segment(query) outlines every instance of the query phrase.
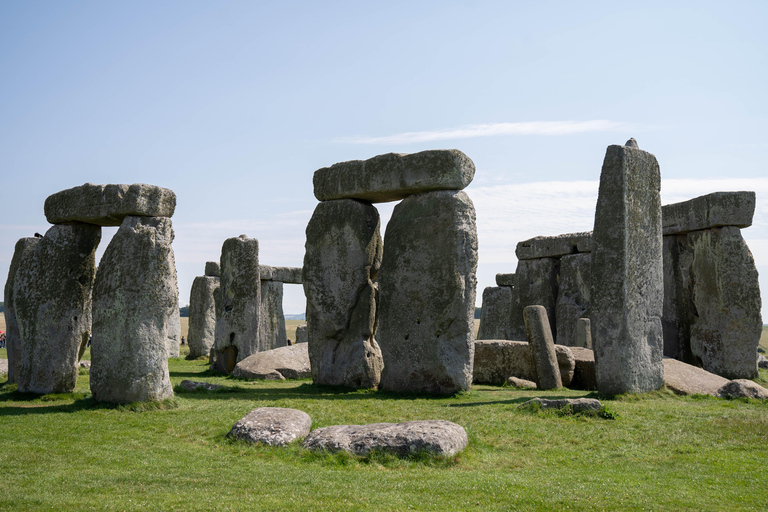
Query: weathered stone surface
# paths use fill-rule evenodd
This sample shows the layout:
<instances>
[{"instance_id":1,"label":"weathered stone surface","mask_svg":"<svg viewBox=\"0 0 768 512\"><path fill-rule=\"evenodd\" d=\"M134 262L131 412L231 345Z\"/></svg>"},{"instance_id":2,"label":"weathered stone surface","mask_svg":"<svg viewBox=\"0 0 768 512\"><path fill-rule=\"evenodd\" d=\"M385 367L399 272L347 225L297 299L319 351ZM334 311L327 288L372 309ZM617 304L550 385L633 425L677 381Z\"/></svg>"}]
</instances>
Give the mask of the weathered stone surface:
<instances>
[{"instance_id":1,"label":"weathered stone surface","mask_svg":"<svg viewBox=\"0 0 768 512\"><path fill-rule=\"evenodd\" d=\"M466 448L468 440L465 430L460 425L444 420L423 420L405 422L396 424L388 423L380 423L364 425L339 425L315 429L303 442L303 446L310 450L344 451L357 455L365 455L374 450L379 450L401 457L417 452L426 451L439 455L452 456Z\"/></svg>"},{"instance_id":2,"label":"weathered stone surface","mask_svg":"<svg viewBox=\"0 0 768 512\"><path fill-rule=\"evenodd\" d=\"M556 325L556 306L558 286L557 279L559 268L559 260L554 258L540 258L542 259L519 260L517 265L516 278L517 284L515 288L518 300L519 313L513 311L512 329L517 330L525 337L525 326L522 312L526 306L541 305L546 309L550 324L550 328L553 333L557 332Z\"/></svg>"},{"instance_id":3,"label":"weathered stone surface","mask_svg":"<svg viewBox=\"0 0 768 512\"><path fill-rule=\"evenodd\" d=\"M81 360L78 365L80 369L81 368L88 369L90 370L91 365L91 361L87 360Z\"/></svg>"},{"instance_id":4,"label":"weathered stone surface","mask_svg":"<svg viewBox=\"0 0 768 512\"><path fill-rule=\"evenodd\" d=\"M211 277L219 277L219 279L221 275L220 262L206 262L205 267L205 271L204 275Z\"/></svg>"},{"instance_id":5,"label":"weathered stone surface","mask_svg":"<svg viewBox=\"0 0 768 512\"><path fill-rule=\"evenodd\" d=\"M178 310L178 293L172 243L174 236L171 219L163 217L147 217L127 216L105 251L98 268L93 293L93 335L91 347L91 371L90 386L95 400L108 402L125 403L140 401L158 401L174 396L168 372L167 355L168 321L174 309Z\"/></svg>"},{"instance_id":6,"label":"weathered stone surface","mask_svg":"<svg viewBox=\"0 0 768 512\"><path fill-rule=\"evenodd\" d=\"M31 259L37 245L43 239L36 237L26 237L17 241L9 269L8 277L4 289L4 314L6 325L6 347L9 367L8 378L8 383L15 383L22 365L22 343L17 321L14 294L14 284L19 265L22 261Z\"/></svg>"},{"instance_id":7,"label":"weathered stone surface","mask_svg":"<svg viewBox=\"0 0 768 512\"><path fill-rule=\"evenodd\" d=\"M702 369L671 358L663 358L665 384L667 388L680 395L707 394L714 396L718 396L719 389L729 381L729 380Z\"/></svg>"},{"instance_id":8,"label":"weathered stone surface","mask_svg":"<svg viewBox=\"0 0 768 512\"><path fill-rule=\"evenodd\" d=\"M687 201L662 206L663 235L686 233L692 231L725 226L733 226L742 228L751 226L756 204L756 192L717 192L698 197Z\"/></svg>"},{"instance_id":9,"label":"weathered stone surface","mask_svg":"<svg viewBox=\"0 0 768 512\"><path fill-rule=\"evenodd\" d=\"M312 376L307 343L301 343L256 353L237 363L232 373L233 377L245 379L254 379L277 380L308 378Z\"/></svg>"},{"instance_id":10,"label":"weathered stone surface","mask_svg":"<svg viewBox=\"0 0 768 512\"><path fill-rule=\"evenodd\" d=\"M381 351L375 337L377 318L377 289L373 282L381 265L382 243L378 211L370 203L348 199L343 199L319 203L308 225L305 257L303 267L303 283L307 304L306 312L309 350L313 379L316 384L339 385L362 388L374 388L378 386L383 365Z\"/></svg>"},{"instance_id":11,"label":"weathered stone surface","mask_svg":"<svg viewBox=\"0 0 768 512\"><path fill-rule=\"evenodd\" d=\"M496 275L496 282L497 286L501 286L512 287L516 286L516 274L504 274L500 273Z\"/></svg>"},{"instance_id":12,"label":"weathered stone surface","mask_svg":"<svg viewBox=\"0 0 768 512\"><path fill-rule=\"evenodd\" d=\"M768 369L768 359L764 357L761 353L758 356L758 368L763 369Z\"/></svg>"},{"instance_id":13,"label":"weathered stone surface","mask_svg":"<svg viewBox=\"0 0 768 512\"><path fill-rule=\"evenodd\" d=\"M530 347L527 342L507 340L477 340L475 346L473 372L473 382L478 383L501 385L511 376L533 381L537 378ZM569 386L574 376L576 362L572 353L573 348L555 345L555 351L562 382L564 386Z\"/></svg>"},{"instance_id":14,"label":"weathered stone surface","mask_svg":"<svg viewBox=\"0 0 768 512\"><path fill-rule=\"evenodd\" d=\"M48 197L45 202L44 209L48 222L54 224L78 221L103 226L120 226L126 216L172 217L176 204L176 197L173 191L157 186L142 184L127 185L123 184L97 185L89 182L81 186L75 187L58 192Z\"/></svg>"},{"instance_id":15,"label":"weathered stone surface","mask_svg":"<svg viewBox=\"0 0 768 512\"><path fill-rule=\"evenodd\" d=\"M541 306L527 306L523 310L529 344L537 376L536 381L539 389L557 389L563 387L553 341L545 308Z\"/></svg>"},{"instance_id":16,"label":"weathered stone surface","mask_svg":"<svg viewBox=\"0 0 768 512\"><path fill-rule=\"evenodd\" d=\"M662 248L659 166L654 156L637 148L613 145L608 147L602 169L593 236L591 318L598 386L600 392L608 394L631 392L646 392L660 388L664 384L662 359L663 345L661 321L663 302Z\"/></svg>"},{"instance_id":17,"label":"weathered stone surface","mask_svg":"<svg viewBox=\"0 0 768 512\"><path fill-rule=\"evenodd\" d=\"M292 284L302 284L302 267L274 267L266 265L260 265L261 281L275 281Z\"/></svg>"},{"instance_id":18,"label":"weathered stone surface","mask_svg":"<svg viewBox=\"0 0 768 512\"><path fill-rule=\"evenodd\" d=\"M574 365L573 378L569 384L563 384L575 389L590 390L597 390L597 384L594 358L594 354L591 349L579 347L569 347L571 353L574 359ZM561 366L561 375L562 373L562 364Z\"/></svg>"},{"instance_id":19,"label":"weathered stone surface","mask_svg":"<svg viewBox=\"0 0 768 512\"><path fill-rule=\"evenodd\" d=\"M95 273L95 252L101 237L100 227L80 223L53 225L18 264L13 285L13 302L21 347L21 366L17 377L18 391L37 393L67 393L74 390L78 373L77 363L80 346L89 339L91 328L91 296Z\"/></svg>"},{"instance_id":20,"label":"weathered stone surface","mask_svg":"<svg viewBox=\"0 0 768 512\"><path fill-rule=\"evenodd\" d=\"M539 236L518 243L516 249L516 255L519 260L558 257L583 252L590 252L592 243L592 232L581 232L579 233L562 234L553 236Z\"/></svg>"},{"instance_id":21,"label":"weathered stone surface","mask_svg":"<svg viewBox=\"0 0 768 512\"><path fill-rule=\"evenodd\" d=\"M474 344L474 317L477 257L477 236L474 205L464 192L439 191L410 196L397 205L387 226L384 253L379 280L381 293L380 322L378 337L384 361L380 387L387 390L448 394L471 387Z\"/></svg>"},{"instance_id":22,"label":"weathered stone surface","mask_svg":"<svg viewBox=\"0 0 768 512\"><path fill-rule=\"evenodd\" d=\"M167 322L168 329L167 330L166 343L169 358L180 357L180 352L181 332L179 304L177 299L176 307L171 312L170 310ZM174 273L174 279L176 276Z\"/></svg>"},{"instance_id":23,"label":"weathered stone surface","mask_svg":"<svg viewBox=\"0 0 768 512\"><path fill-rule=\"evenodd\" d=\"M212 384L203 382L187 380L182 380L180 384L181 387L189 391L194 391L201 388L210 391L214 391L222 389L225 389L225 386L217 385Z\"/></svg>"},{"instance_id":24,"label":"weathered stone surface","mask_svg":"<svg viewBox=\"0 0 768 512\"><path fill-rule=\"evenodd\" d=\"M586 348L591 350L593 348L591 334L591 322L589 318L579 318L576 322L576 340L574 346L579 347Z\"/></svg>"},{"instance_id":25,"label":"weathered stone surface","mask_svg":"<svg viewBox=\"0 0 768 512\"><path fill-rule=\"evenodd\" d=\"M744 379L738 379L736 380L732 380L723 386L718 391L718 396L722 398L743 398L768 399L768 390L750 380Z\"/></svg>"},{"instance_id":26,"label":"weathered stone surface","mask_svg":"<svg viewBox=\"0 0 768 512\"><path fill-rule=\"evenodd\" d=\"M253 410L235 424L228 435L232 438L273 446L285 446L296 440L304 439L309 433L311 426L311 418L307 413L294 409L270 407L261 407Z\"/></svg>"},{"instance_id":27,"label":"weathered stone surface","mask_svg":"<svg viewBox=\"0 0 768 512\"><path fill-rule=\"evenodd\" d=\"M214 293L220 286L220 278L208 275L195 277L190 291L189 314L189 326L187 342L190 350L189 357L196 358L209 355L215 340L216 316Z\"/></svg>"},{"instance_id":28,"label":"weathered stone surface","mask_svg":"<svg viewBox=\"0 0 768 512\"><path fill-rule=\"evenodd\" d=\"M689 289L691 284L690 267L692 260L692 255L687 246L687 235L671 235L663 237L662 249L663 259L663 282L664 288L662 321L663 337L663 355L690 363L694 363L690 348L690 319L692 314Z\"/></svg>"},{"instance_id":29,"label":"weathered stone surface","mask_svg":"<svg viewBox=\"0 0 768 512\"><path fill-rule=\"evenodd\" d=\"M0 375L4 375L8 374L9 365L8 364L8 360L6 359L0 359Z\"/></svg>"},{"instance_id":30,"label":"weathered stone surface","mask_svg":"<svg viewBox=\"0 0 768 512\"><path fill-rule=\"evenodd\" d=\"M512 376L507 379L507 385L513 387L522 388L537 389L537 384L532 381L519 378Z\"/></svg>"},{"instance_id":31,"label":"weathered stone surface","mask_svg":"<svg viewBox=\"0 0 768 512\"><path fill-rule=\"evenodd\" d=\"M282 304L283 302L283 283L279 281L274 281L262 280L261 285L261 306L262 310L260 320L260 345L263 350L270 350L274 348L283 347L287 345L287 337L285 325L285 321Z\"/></svg>"},{"instance_id":32,"label":"weathered stone surface","mask_svg":"<svg viewBox=\"0 0 768 512\"><path fill-rule=\"evenodd\" d=\"M506 286L484 288L483 295L482 310L480 324L478 332L477 339L511 339L511 317L513 294L513 288Z\"/></svg>"},{"instance_id":33,"label":"weathered stone surface","mask_svg":"<svg viewBox=\"0 0 768 512\"><path fill-rule=\"evenodd\" d=\"M692 278L690 299L696 310L690 325L690 348L694 360L706 370L730 379L758 377L756 353L762 331L761 300L757 272L753 258L738 228L732 226L688 233L688 242L692 258L690 273Z\"/></svg>"},{"instance_id":34,"label":"weathered stone surface","mask_svg":"<svg viewBox=\"0 0 768 512\"><path fill-rule=\"evenodd\" d=\"M248 238L245 234L238 237L228 239L223 243L220 264L221 271L220 286L220 305L217 304L217 320L214 347L216 352L215 359L215 368L222 373L231 373L236 363L261 350L269 349L260 343L259 332L261 317L261 285L259 267L259 240Z\"/></svg>"},{"instance_id":35,"label":"weathered stone surface","mask_svg":"<svg viewBox=\"0 0 768 512\"><path fill-rule=\"evenodd\" d=\"M586 398L570 399L550 399L534 398L518 406L518 408L529 408L534 404L538 404L542 410L553 409L563 409L570 406L573 412L577 413L589 411L599 411L602 406L601 402L597 399Z\"/></svg>"},{"instance_id":36,"label":"weathered stone surface","mask_svg":"<svg viewBox=\"0 0 768 512\"><path fill-rule=\"evenodd\" d=\"M559 289L556 301L556 343L567 346L581 346L578 341L577 326L578 320L588 316L591 291L591 253L565 255L560 259L559 276Z\"/></svg>"},{"instance_id":37,"label":"weathered stone surface","mask_svg":"<svg viewBox=\"0 0 768 512\"><path fill-rule=\"evenodd\" d=\"M440 190L461 190L467 187L474 177L475 167L471 159L460 151L455 150L430 150L412 154L402 154L390 153L376 156L365 161L357 160L339 163L315 171L313 179L315 197L321 201L346 198L366 200L374 203L399 200L411 195Z\"/></svg>"},{"instance_id":38,"label":"weathered stone surface","mask_svg":"<svg viewBox=\"0 0 768 512\"><path fill-rule=\"evenodd\" d=\"M305 323L300 325L296 329L296 337L295 344L304 343L308 343L308 335L307 324Z\"/></svg>"}]
</instances>

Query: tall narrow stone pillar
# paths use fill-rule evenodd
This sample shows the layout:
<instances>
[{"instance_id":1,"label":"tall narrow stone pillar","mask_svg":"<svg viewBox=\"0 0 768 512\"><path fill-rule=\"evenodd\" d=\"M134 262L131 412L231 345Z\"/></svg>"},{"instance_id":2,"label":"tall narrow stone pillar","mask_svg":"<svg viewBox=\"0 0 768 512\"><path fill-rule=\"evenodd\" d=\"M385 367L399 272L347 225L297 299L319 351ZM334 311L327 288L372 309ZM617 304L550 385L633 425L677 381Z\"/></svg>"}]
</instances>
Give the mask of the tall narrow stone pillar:
<instances>
[{"instance_id":1,"label":"tall narrow stone pillar","mask_svg":"<svg viewBox=\"0 0 768 512\"><path fill-rule=\"evenodd\" d=\"M14 283L19 266L22 261L31 259L37 245L42 239L37 237L26 237L17 241L11 262L7 279L4 290L4 313L6 325L6 346L8 361L8 383L16 383L22 360L22 343L17 320L14 296Z\"/></svg>"},{"instance_id":2,"label":"tall narrow stone pillar","mask_svg":"<svg viewBox=\"0 0 768 512\"><path fill-rule=\"evenodd\" d=\"M557 389L563 386L553 339L545 307L539 305L525 306L523 311L529 346L537 377L536 381L539 389Z\"/></svg>"},{"instance_id":3,"label":"tall narrow stone pillar","mask_svg":"<svg viewBox=\"0 0 768 512\"><path fill-rule=\"evenodd\" d=\"M188 343L190 351L190 359L209 355L215 339L216 315L214 293L220 287L219 264L212 262L206 262L206 276L197 276L193 282L190 294Z\"/></svg>"}]
</instances>

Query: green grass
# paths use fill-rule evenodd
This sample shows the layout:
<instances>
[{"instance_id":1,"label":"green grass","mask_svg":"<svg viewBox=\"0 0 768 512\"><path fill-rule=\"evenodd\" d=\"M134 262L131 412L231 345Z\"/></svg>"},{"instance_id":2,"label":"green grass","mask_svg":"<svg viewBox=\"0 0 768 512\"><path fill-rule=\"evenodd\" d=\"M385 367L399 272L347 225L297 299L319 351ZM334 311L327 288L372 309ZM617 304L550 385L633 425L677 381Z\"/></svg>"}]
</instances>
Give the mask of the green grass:
<instances>
[{"instance_id":1,"label":"green grass","mask_svg":"<svg viewBox=\"0 0 768 512\"><path fill-rule=\"evenodd\" d=\"M471 392L443 398L316 387L309 380L248 382L211 375L204 360L186 361L182 357L169 362L172 384L191 378L231 387L231 391L178 393L174 399L158 404L137 404L118 407L96 403L90 397L88 375L80 375L75 394L37 397L20 395L13 385L0 386L0 510L410 510L765 510L768 496L765 474L768 451L768 404L749 400L729 401L698 397L683 398L664 392L605 401L614 419L518 409L518 405L532 397L581 397L589 393L567 390L544 392L478 385ZM286 448L269 448L226 439L232 425L253 408L264 406L293 407L307 412L313 418L313 428L344 423L396 422L420 419L446 419L463 425L471 441L466 452L451 458L418 457L405 461L377 453L365 459L342 454L308 453L298 443ZM768 381L768 372L761 371L762 381Z\"/></svg>"}]
</instances>

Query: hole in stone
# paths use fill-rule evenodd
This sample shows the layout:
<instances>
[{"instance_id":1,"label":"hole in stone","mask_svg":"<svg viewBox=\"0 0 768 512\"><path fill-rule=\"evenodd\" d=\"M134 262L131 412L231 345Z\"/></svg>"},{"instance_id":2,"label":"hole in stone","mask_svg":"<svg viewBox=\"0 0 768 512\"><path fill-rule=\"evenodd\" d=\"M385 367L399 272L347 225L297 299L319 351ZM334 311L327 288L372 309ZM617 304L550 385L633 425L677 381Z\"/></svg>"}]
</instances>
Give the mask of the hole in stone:
<instances>
[{"instance_id":1,"label":"hole in stone","mask_svg":"<svg viewBox=\"0 0 768 512\"><path fill-rule=\"evenodd\" d=\"M420 319L417 319L417 325L420 325Z\"/></svg>"},{"instance_id":2,"label":"hole in stone","mask_svg":"<svg viewBox=\"0 0 768 512\"><path fill-rule=\"evenodd\" d=\"M409 340L409 336L407 333L405 336L405 340Z\"/></svg>"},{"instance_id":3,"label":"hole in stone","mask_svg":"<svg viewBox=\"0 0 768 512\"><path fill-rule=\"evenodd\" d=\"M230 336L229 340L231 344L234 343L235 335L235 333L234 332L230 334Z\"/></svg>"},{"instance_id":4,"label":"hole in stone","mask_svg":"<svg viewBox=\"0 0 768 512\"><path fill-rule=\"evenodd\" d=\"M79 317L75 316L73 318L74 322L77 322L78 318Z\"/></svg>"},{"instance_id":5,"label":"hole in stone","mask_svg":"<svg viewBox=\"0 0 768 512\"><path fill-rule=\"evenodd\" d=\"M233 309L232 306L225 306L225 312L229 312Z\"/></svg>"},{"instance_id":6,"label":"hole in stone","mask_svg":"<svg viewBox=\"0 0 768 512\"><path fill-rule=\"evenodd\" d=\"M578 253L578 249L577 246L573 245L571 249L571 254L576 254Z\"/></svg>"},{"instance_id":7,"label":"hole in stone","mask_svg":"<svg viewBox=\"0 0 768 512\"><path fill-rule=\"evenodd\" d=\"M83 275L82 275L78 278L78 282L82 285L84 285L87 283L88 279Z\"/></svg>"}]
</instances>

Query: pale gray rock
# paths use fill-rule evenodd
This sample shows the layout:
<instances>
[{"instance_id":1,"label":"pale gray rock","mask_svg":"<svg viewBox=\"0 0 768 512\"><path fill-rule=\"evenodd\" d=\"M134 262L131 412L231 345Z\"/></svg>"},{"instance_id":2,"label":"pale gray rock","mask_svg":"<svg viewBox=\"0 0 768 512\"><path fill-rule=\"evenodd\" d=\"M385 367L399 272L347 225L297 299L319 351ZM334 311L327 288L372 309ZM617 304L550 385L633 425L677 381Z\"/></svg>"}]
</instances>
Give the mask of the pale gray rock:
<instances>
[{"instance_id":1,"label":"pale gray rock","mask_svg":"<svg viewBox=\"0 0 768 512\"><path fill-rule=\"evenodd\" d=\"M626 147L639 148L637 141L633 138L630 138L625 144Z\"/></svg>"},{"instance_id":2,"label":"pale gray rock","mask_svg":"<svg viewBox=\"0 0 768 512\"><path fill-rule=\"evenodd\" d=\"M311 419L307 413L294 409L271 407L262 407L251 411L234 425L227 437L255 443L259 443L270 446L285 446L294 441L303 439L310 433Z\"/></svg>"},{"instance_id":3,"label":"pale gray rock","mask_svg":"<svg viewBox=\"0 0 768 512\"><path fill-rule=\"evenodd\" d=\"M718 391L717 396L723 398L750 398L763 400L768 399L768 390L750 380L744 379L735 379L737 380L732 380L721 387Z\"/></svg>"},{"instance_id":4,"label":"pale gray rock","mask_svg":"<svg viewBox=\"0 0 768 512\"><path fill-rule=\"evenodd\" d=\"M88 369L90 370L91 365L91 361L87 360L81 360L78 365L80 367L78 368Z\"/></svg>"},{"instance_id":5,"label":"pale gray rock","mask_svg":"<svg viewBox=\"0 0 768 512\"><path fill-rule=\"evenodd\" d=\"M555 306L556 316L556 343L567 346L584 346L579 344L578 337L577 322L581 319L589 316L589 305L591 297L591 253L584 253L564 256L560 259L558 286L559 288Z\"/></svg>"},{"instance_id":6,"label":"pale gray rock","mask_svg":"<svg viewBox=\"0 0 768 512\"><path fill-rule=\"evenodd\" d=\"M768 359L764 356L762 354L758 354L758 368L763 369L768 369Z\"/></svg>"},{"instance_id":7,"label":"pale gray rock","mask_svg":"<svg viewBox=\"0 0 768 512\"><path fill-rule=\"evenodd\" d=\"M233 377L245 379L254 379L277 380L308 378L312 376L307 342L256 353L237 363L232 373Z\"/></svg>"},{"instance_id":8,"label":"pale gray rock","mask_svg":"<svg viewBox=\"0 0 768 512\"><path fill-rule=\"evenodd\" d=\"M465 192L438 191L410 196L396 206L386 229L384 252L379 279L381 293L380 320L378 338L385 361L380 383L383 390L448 394L471 388L472 366L474 346L474 320L477 256L477 236L474 205Z\"/></svg>"},{"instance_id":9,"label":"pale gray rock","mask_svg":"<svg viewBox=\"0 0 768 512\"><path fill-rule=\"evenodd\" d=\"M287 346L287 337L285 325L285 321L282 304L283 302L283 282L279 281L274 281L262 280L261 285L261 307L262 309L260 319L260 345L264 351Z\"/></svg>"},{"instance_id":10,"label":"pale gray rock","mask_svg":"<svg viewBox=\"0 0 768 512\"><path fill-rule=\"evenodd\" d=\"M180 357L181 327L180 322L180 313L178 301L174 310L169 312L169 316L167 322L167 326L168 326L166 339L168 355L169 358L175 358ZM178 296L178 288L177 290L177 298Z\"/></svg>"},{"instance_id":11,"label":"pale gray rock","mask_svg":"<svg viewBox=\"0 0 768 512\"><path fill-rule=\"evenodd\" d=\"M519 405L518 408L526 408L530 407L534 404L539 404L542 410L547 410L554 409L561 410L570 407L574 413L578 413L590 411L599 411L602 406L601 402L597 399L586 398L570 399L552 399L534 398Z\"/></svg>"},{"instance_id":12,"label":"pale gray rock","mask_svg":"<svg viewBox=\"0 0 768 512\"><path fill-rule=\"evenodd\" d=\"M591 322L589 318L579 318L576 322L576 341L574 345L576 347L586 348L591 350L593 348L591 334Z\"/></svg>"},{"instance_id":13,"label":"pale gray rock","mask_svg":"<svg viewBox=\"0 0 768 512\"><path fill-rule=\"evenodd\" d=\"M331 452L344 451L356 455L365 455L375 450L381 451L402 457L424 451L443 456L453 456L466 448L468 439L464 428L457 424L443 420L423 420L398 423L380 423L364 425L339 425L315 429L303 442L304 448L311 450L326 450Z\"/></svg>"},{"instance_id":14,"label":"pale gray rock","mask_svg":"<svg viewBox=\"0 0 768 512\"><path fill-rule=\"evenodd\" d=\"M302 267L275 267L264 265L260 265L260 272L262 281L276 281L291 284L302 284Z\"/></svg>"},{"instance_id":15,"label":"pale gray rock","mask_svg":"<svg viewBox=\"0 0 768 512\"><path fill-rule=\"evenodd\" d=\"M743 192L715 192L686 201L662 206L663 235L687 233L693 231L717 227L732 226L743 228L751 226L753 219L756 203L756 192L741 191Z\"/></svg>"},{"instance_id":16,"label":"pale gray rock","mask_svg":"<svg viewBox=\"0 0 768 512\"><path fill-rule=\"evenodd\" d=\"M663 304L662 239L661 229L660 172L656 158L651 154L632 147L608 146L602 169L593 236L591 318L598 387L600 393L613 394L632 392L645 392L658 389L664 384L662 359L663 341L661 321Z\"/></svg>"},{"instance_id":17,"label":"pale gray rock","mask_svg":"<svg viewBox=\"0 0 768 512\"><path fill-rule=\"evenodd\" d=\"M546 311L544 306L526 306L523 311L528 339L537 376L536 381L539 389L557 389L562 387L562 382L560 374L553 340Z\"/></svg>"},{"instance_id":18,"label":"pale gray rock","mask_svg":"<svg viewBox=\"0 0 768 512\"><path fill-rule=\"evenodd\" d=\"M501 286L512 287L516 286L516 278L515 274L504 274L500 273L496 275L496 282L497 286Z\"/></svg>"},{"instance_id":19,"label":"pale gray rock","mask_svg":"<svg viewBox=\"0 0 768 512\"><path fill-rule=\"evenodd\" d=\"M0 359L0 375L7 375L8 373L9 366L8 361L8 359Z\"/></svg>"},{"instance_id":20,"label":"pale gray rock","mask_svg":"<svg viewBox=\"0 0 768 512\"><path fill-rule=\"evenodd\" d=\"M430 150L412 154L402 154L390 153L376 156L364 161L358 160L338 163L315 171L313 179L315 197L321 201L346 198L365 200L374 203L399 200L411 195L440 190L461 190L467 187L474 177L475 167L471 159L459 150Z\"/></svg>"},{"instance_id":21,"label":"pale gray rock","mask_svg":"<svg viewBox=\"0 0 768 512\"><path fill-rule=\"evenodd\" d=\"M523 388L532 389L537 389L537 384L532 381L519 378L512 376L507 379L507 385L511 387Z\"/></svg>"},{"instance_id":22,"label":"pale gray rock","mask_svg":"<svg viewBox=\"0 0 768 512\"><path fill-rule=\"evenodd\" d=\"M506 286L498 287L486 287L483 293L483 298L480 324L478 332L477 339L511 339L511 317L513 294L513 288Z\"/></svg>"},{"instance_id":23,"label":"pale gray rock","mask_svg":"<svg viewBox=\"0 0 768 512\"><path fill-rule=\"evenodd\" d=\"M307 240L303 268L303 285L307 303L306 311L309 352L314 384L339 385L360 388L376 388L379 384L383 362L380 348L375 338L378 313L377 304L377 289L374 284L382 259L382 243L378 210L369 203L350 199L343 199L319 203L306 229Z\"/></svg>"},{"instance_id":24,"label":"pale gray rock","mask_svg":"<svg viewBox=\"0 0 768 512\"><path fill-rule=\"evenodd\" d=\"M216 277L220 278L221 274L220 263L216 262L208 261L210 262L206 262L204 275L211 277Z\"/></svg>"},{"instance_id":25,"label":"pale gray rock","mask_svg":"<svg viewBox=\"0 0 768 512\"><path fill-rule=\"evenodd\" d=\"M298 326L296 330L296 338L295 343L297 344L304 343L308 343L308 337L307 324L305 323Z\"/></svg>"},{"instance_id":26,"label":"pale gray rock","mask_svg":"<svg viewBox=\"0 0 768 512\"><path fill-rule=\"evenodd\" d=\"M223 243L220 264L221 271L220 286L220 304L217 304L217 320L214 346L215 350L215 367L219 372L230 374L238 362L259 351L271 348L262 345L259 335L261 316L261 284L259 268L259 244L257 239L248 238L245 234L238 237L228 239Z\"/></svg>"},{"instance_id":27,"label":"pale gray rock","mask_svg":"<svg viewBox=\"0 0 768 512\"><path fill-rule=\"evenodd\" d=\"M93 291L93 336L91 346L91 371L90 386L95 401L122 403L162 400L173 396L167 364L169 321L174 309L178 310L178 293L172 243L174 236L171 220L165 217L147 217L127 216L110 242L99 264Z\"/></svg>"},{"instance_id":28,"label":"pale gray rock","mask_svg":"<svg viewBox=\"0 0 768 512\"><path fill-rule=\"evenodd\" d=\"M37 237L20 238L16 244L4 290L4 314L6 325L6 347L9 367L8 374L8 383L16 383L22 362L22 343L17 321L14 297L14 284L19 265L22 261L31 260L41 239Z\"/></svg>"},{"instance_id":29,"label":"pale gray rock","mask_svg":"<svg viewBox=\"0 0 768 512\"><path fill-rule=\"evenodd\" d=\"M76 221L104 226L120 226L126 216L172 217L176 204L176 194L169 189L151 185L141 184L126 185L122 184L99 185L88 183L75 187L58 192L48 197L45 202L44 209L47 220L53 224L72 222Z\"/></svg>"},{"instance_id":30,"label":"pale gray rock","mask_svg":"<svg viewBox=\"0 0 768 512\"><path fill-rule=\"evenodd\" d=\"M95 252L102 235L100 227L81 223L53 225L18 265L13 285L13 302L21 347L21 366L17 377L18 391L43 394L73 392L77 381L79 348L88 340L91 330L91 296L96 269Z\"/></svg>"},{"instance_id":31,"label":"pale gray rock","mask_svg":"<svg viewBox=\"0 0 768 512\"><path fill-rule=\"evenodd\" d=\"M188 391L194 391L198 389L204 389L210 391L214 391L224 389L226 389L225 386L217 385L212 384L203 382L187 380L182 380L179 386Z\"/></svg>"},{"instance_id":32,"label":"pale gray rock","mask_svg":"<svg viewBox=\"0 0 768 512\"><path fill-rule=\"evenodd\" d=\"M541 305L546 309L550 324L551 331L556 334L556 308L558 288L559 258L541 258L539 259L519 260L516 273L516 288L519 311L513 311L512 329L523 335L521 339L527 339L524 320L522 312L526 306Z\"/></svg>"},{"instance_id":33,"label":"pale gray rock","mask_svg":"<svg viewBox=\"0 0 768 512\"><path fill-rule=\"evenodd\" d=\"M190 350L189 355L191 359L209 355L215 340L216 316L214 293L220 286L220 277L208 276L197 276L193 282L190 293L189 312L189 326L187 342Z\"/></svg>"},{"instance_id":34,"label":"pale gray rock","mask_svg":"<svg viewBox=\"0 0 768 512\"><path fill-rule=\"evenodd\" d=\"M508 340L477 340L475 344L473 372L473 383L501 385L511 376L532 381L536 381L536 371L533 361L531 350L527 342ZM574 375L576 361L572 352L575 348L555 345L555 352L563 386L570 386Z\"/></svg>"},{"instance_id":35,"label":"pale gray rock","mask_svg":"<svg viewBox=\"0 0 768 512\"><path fill-rule=\"evenodd\" d=\"M592 232L580 232L550 236L538 236L518 243L516 249L516 255L519 260L545 258L550 258L583 252L590 252L592 243Z\"/></svg>"},{"instance_id":36,"label":"pale gray rock","mask_svg":"<svg viewBox=\"0 0 768 512\"><path fill-rule=\"evenodd\" d=\"M702 369L671 358L663 358L665 384L667 388L677 394L682 395L706 394L714 396L718 396L718 392L729 380Z\"/></svg>"}]
</instances>

